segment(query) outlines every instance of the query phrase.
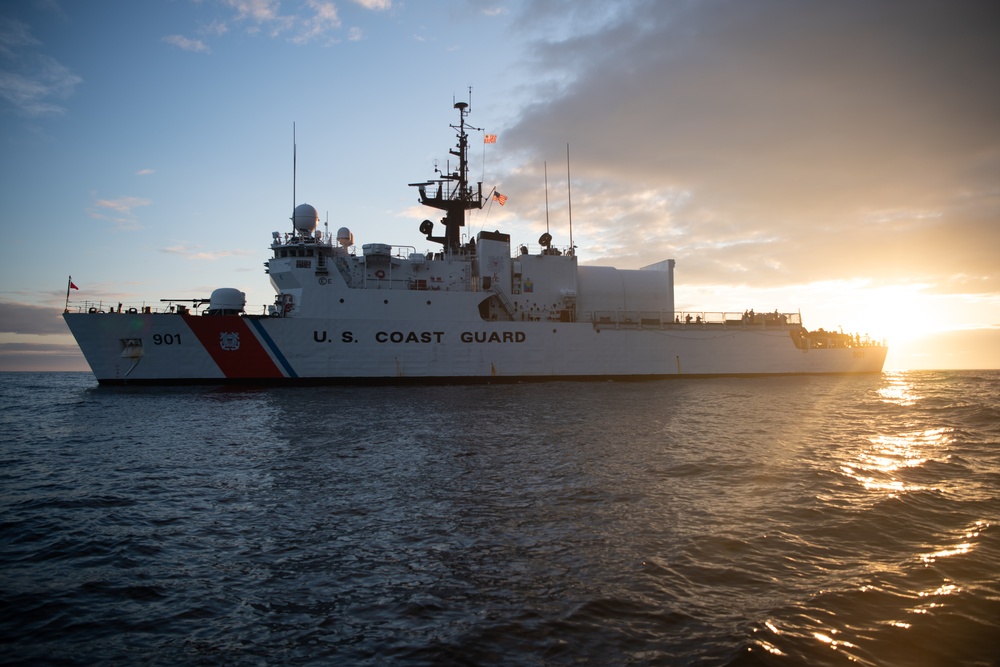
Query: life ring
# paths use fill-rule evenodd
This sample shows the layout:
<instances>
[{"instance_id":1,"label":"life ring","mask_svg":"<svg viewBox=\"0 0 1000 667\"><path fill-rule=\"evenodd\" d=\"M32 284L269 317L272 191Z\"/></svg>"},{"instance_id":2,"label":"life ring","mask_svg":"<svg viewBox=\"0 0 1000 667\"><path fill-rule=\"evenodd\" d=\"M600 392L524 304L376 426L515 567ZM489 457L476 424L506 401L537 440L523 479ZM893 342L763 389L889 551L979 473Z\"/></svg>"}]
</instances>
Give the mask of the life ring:
<instances>
[{"instance_id":1,"label":"life ring","mask_svg":"<svg viewBox=\"0 0 1000 667\"><path fill-rule=\"evenodd\" d=\"M380 269L375 272L375 274L376 278L380 279L380 280L384 278L386 274L384 270Z\"/></svg>"}]
</instances>

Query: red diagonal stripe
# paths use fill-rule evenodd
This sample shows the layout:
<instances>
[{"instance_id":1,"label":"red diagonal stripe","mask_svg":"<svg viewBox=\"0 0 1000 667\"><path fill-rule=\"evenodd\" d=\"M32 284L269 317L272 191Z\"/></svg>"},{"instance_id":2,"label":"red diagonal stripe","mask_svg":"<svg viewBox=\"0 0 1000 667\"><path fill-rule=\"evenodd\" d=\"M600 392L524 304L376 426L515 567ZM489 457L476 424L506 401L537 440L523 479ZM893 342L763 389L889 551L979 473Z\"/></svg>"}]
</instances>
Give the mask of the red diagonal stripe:
<instances>
[{"instance_id":1,"label":"red diagonal stripe","mask_svg":"<svg viewBox=\"0 0 1000 667\"><path fill-rule=\"evenodd\" d=\"M240 316L194 316L190 314L183 314L184 320L227 378L271 378L284 377L269 355ZM224 349L223 344L223 334L231 348L234 334L238 335L239 345L238 349Z\"/></svg>"}]
</instances>

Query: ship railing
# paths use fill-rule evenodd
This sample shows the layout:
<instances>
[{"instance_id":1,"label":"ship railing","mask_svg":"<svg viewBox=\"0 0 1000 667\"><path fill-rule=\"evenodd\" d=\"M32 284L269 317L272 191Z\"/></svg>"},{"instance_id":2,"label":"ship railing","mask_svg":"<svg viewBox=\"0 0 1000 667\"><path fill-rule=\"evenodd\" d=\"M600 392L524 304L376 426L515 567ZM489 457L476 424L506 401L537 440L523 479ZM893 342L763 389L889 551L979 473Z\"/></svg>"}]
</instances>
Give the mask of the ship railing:
<instances>
[{"instance_id":1,"label":"ship railing","mask_svg":"<svg viewBox=\"0 0 1000 667\"><path fill-rule=\"evenodd\" d=\"M744 329L753 328L776 329L801 327L801 316L797 313L778 313L756 314L752 317L747 313L692 311L639 311L618 310L614 311L593 311L589 317L595 328L659 328L663 329L704 328L727 328Z\"/></svg>"},{"instance_id":2,"label":"ship railing","mask_svg":"<svg viewBox=\"0 0 1000 667\"><path fill-rule=\"evenodd\" d=\"M475 256L475 251L468 245L458 249L445 248L434 252L418 252L413 245L367 244L364 248L364 275L361 286L365 288L386 289L402 289L422 291L454 290L467 291L480 291L479 279L473 275L462 280L450 279L437 275L422 274L418 276L411 272L398 270L402 262L408 262L412 265L421 265L427 262L449 260L471 262ZM346 261L337 265L348 284L353 286L355 280L349 273Z\"/></svg>"},{"instance_id":3,"label":"ship railing","mask_svg":"<svg viewBox=\"0 0 1000 667\"><path fill-rule=\"evenodd\" d=\"M177 302L167 301L154 305L143 302L106 302L102 300L96 301L72 301L67 304L66 312L75 313L104 314L114 315L121 314L131 315L140 314L171 314L188 313L196 315L208 313L209 299L203 300L189 300L185 302ZM266 315L268 311L268 306L263 306L262 313ZM249 310L244 310L243 314L251 314ZM192 301L199 302L192 305Z\"/></svg>"},{"instance_id":4,"label":"ship railing","mask_svg":"<svg viewBox=\"0 0 1000 667\"><path fill-rule=\"evenodd\" d=\"M464 201L475 202L477 198L477 192L470 185L463 189L458 181L450 179L438 179L420 184L409 184L417 187L422 203L429 206L454 201ZM437 186L431 188L430 193L427 186Z\"/></svg>"},{"instance_id":5,"label":"ship railing","mask_svg":"<svg viewBox=\"0 0 1000 667\"><path fill-rule=\"evenodd\" d=\"M558 247L552 246L547 248L538 244L521 244L517 246L517 255L514 259L521 255L536 255L559 256L573 256L575 251L573 246L568 246Z\"/></svg>"},{"instance_id":6,"label":"ship railing","mask_svg":"<svg viewBox=\"0 0 1000 667\"><path fill-rule=\"evenodd\" d=\"M667 311L635 311L617 310L615 311L593 311L590 315L591 321L596 329L607 328L619 329L624 328L663 328L669 325L674 313Z\"/></svg>"},{"instance_id":7,"label":"ship railing","mask_svg":"<svg viewBox=\"0 0 1000 667\"><path fill-rule=\"evenodd\" d=\"M856 333L850 334L827 331L821 328L815 331L808 331L801 329L792 332L792 338L796 347L803 350L816 349L849 348L885 347L885 341L880 341L873 339L867 334L861 335Z\"/></svg>"},{"instance_id":8,"label":"ship railing","mask_svg":"<svg viewBox=\"0 0 1000 667\"><path fill-rule=\"evenodd\" d=\"M721 325L728 328L764 328L769 329L791 327L797 328L801 326L801 315L797 313L782 313L775 311L768 313L709 312L703 311L677 311L674 316L673 324L682 326L695 325Z\"/></svg>"},{"instance_id":9,"label":"ship railing","mask_svg":"<svg viewBox=\"0 0 1000 667\"><path fill-rule=\"evenodd\" d=\"M312 233L301 231L285 232L283 236L278 232L274 232L272 236L272 243L270 247L273 249L291 245L333 245L333 234L327 231L316 230Z\"/></svg>"},{"instance_id":10,"label":"ship railing","mask_svg":"<svg viewBox=\"0 0 1000 667\"><path fill-rule=\"evenodd\" d=\"M109 302L84 300L86 301L72 301L67 304L66 312L101 314L118 314L161 313L174 312L165 306L154 306L141 302Z\"/></svg>"}]
</instances>

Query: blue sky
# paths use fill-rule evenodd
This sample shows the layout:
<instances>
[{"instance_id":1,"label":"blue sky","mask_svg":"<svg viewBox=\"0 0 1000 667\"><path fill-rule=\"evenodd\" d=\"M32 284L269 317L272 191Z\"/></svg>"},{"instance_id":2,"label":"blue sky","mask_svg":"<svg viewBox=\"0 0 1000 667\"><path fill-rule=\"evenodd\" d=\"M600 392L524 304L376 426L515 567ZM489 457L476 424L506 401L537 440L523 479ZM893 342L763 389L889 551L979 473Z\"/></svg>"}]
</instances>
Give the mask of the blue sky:
<instances>
[{"instance_id":1,"label":"blue sky","mask_svg":"<svg viewBox=\"0 0 1000 667\"><path fill-rule=\"evenodd\" d=\"M198 0L58 2L21 0L0 8L0 217L6 242L0 251L0 369L86 368L61 320L67 274L80 288L73 300L156 304L160 299L205 297L217 286L245 290L251 311L273 300L263 268L272 231L288 229L292 198L292 126L297 134L297 201L314 204L333 230L348 225L359 243L380 242L429 248L416 226L433 212L421 210L408 183L426 179L452 145L453 99L472 100L470 123L500 137L487 151L473 150L473 173L510 198L475 215L468 230L504 229L516 243L534 243L545 228L543 169L548 166L551 229L558 245L567 245L565 145L572 147L573 235L582 262L632 268L675 257L678 308L710 311L801 310L807 326L872 334L892 343L888 368L1000 367L1000 83L994 72L1000 11L993 2L881 2L520 0L510 2L362 0Z\"/></svg>"}]
</instances>

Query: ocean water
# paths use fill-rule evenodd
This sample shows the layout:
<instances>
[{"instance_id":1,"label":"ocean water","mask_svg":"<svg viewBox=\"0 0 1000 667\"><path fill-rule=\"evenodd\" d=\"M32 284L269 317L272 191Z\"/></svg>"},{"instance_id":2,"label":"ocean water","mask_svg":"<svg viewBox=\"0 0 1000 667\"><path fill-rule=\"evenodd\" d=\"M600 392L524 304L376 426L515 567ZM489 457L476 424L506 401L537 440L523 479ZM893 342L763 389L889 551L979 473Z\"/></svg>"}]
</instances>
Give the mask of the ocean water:
<instances>
[{"instance_id":1,"label":"ocean water","mask_svg":"<svg viewBox=\"0 0 1000 667\"><path fill-rule=\"evenodd\" d=\"M0 374L0 663L31 665L996 665L1000 663L1000 371L894 373L871 377L806 377L409 388L99 388L90 374Z\"/></svg>"}]
</instances>

